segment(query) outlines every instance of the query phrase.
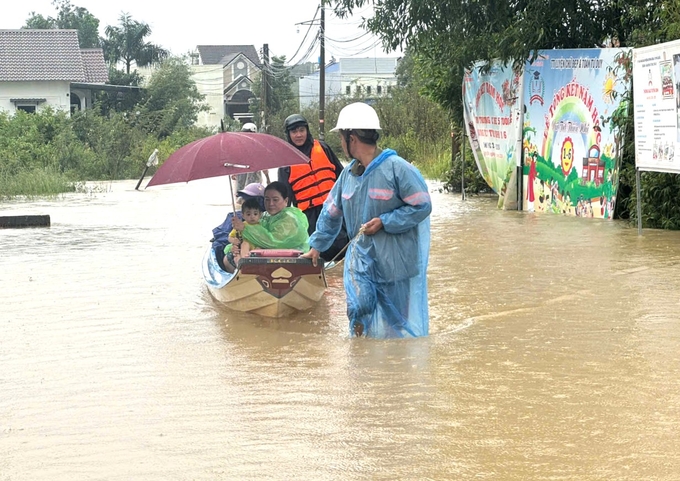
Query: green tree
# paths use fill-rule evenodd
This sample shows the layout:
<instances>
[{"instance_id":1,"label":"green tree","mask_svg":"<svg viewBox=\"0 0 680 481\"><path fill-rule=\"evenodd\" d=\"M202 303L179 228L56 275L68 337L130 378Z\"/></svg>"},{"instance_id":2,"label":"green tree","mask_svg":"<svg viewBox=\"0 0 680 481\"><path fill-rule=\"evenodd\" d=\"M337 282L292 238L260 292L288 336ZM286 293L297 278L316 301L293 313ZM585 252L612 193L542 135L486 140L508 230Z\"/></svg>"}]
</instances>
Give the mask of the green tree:
<instances>
[{"instance_id":1,"label":"green tree","mask_svg":"<svg viewBox=\"0 0 680 481\"><path fill-rule=\"evenodd\" d=\"M100 21L95 17L85 8L73 6L69 0L53 0L52 3L57 10L57 14L56 18L44 16L35 12L31 12L29 17L26 21L24 28L31 29L74 29L78 31L79 45L82 48L96 48L100 46L98 29Z\"/></svg>"},{"instance_id":2,"label":"green tree","mask_svg":"<svg viewBox=\"0 0 680 481\"><path fill-rule=\"evenodd\" d=\"M199 112L208 110L207 106L203 104L204 96L200 94L191 76L191 69L181 58L169 58L161 64L160 68L152 74L141 101L130 115L135 119L134 123L148 133L154 134L157 138L162 139L170 135L173 131L191 127L195 122Z\"/></svg>"},{"instance_id":3,"label":"green tree","mask_svg":"<svg viewBox=\"0 0 680 481\"><path fill-rule=\"evenodd\" d=\"M656 25L660 25L659 9L649 7L654 3L643 0L520 0L513 2L493 0L373 0L375 15L364 23L367 28L382 38L384 46L389 49L408 48L413 54L417 72L421 72L425 91L437 102L451 112L455 121L462 122L461 88L464 71L477 61L488 61L495 58L521 65L540 49L565 48L588 48L611 41L623 46L630 45L635 35L653 32ZM369 0L331 0L337 13L344 16L368 4ZM665 4L675 4L670 0Z\"/></svg>"},{"instance_id":4,"label":"green tree","mask_svg":"<svg viewBox=\"0 0 680 481\"><path fill-rule=\"evenodd\" d=\"M130 75L133 62L138 68L160 62L169 56L169 52L156 44L144 41L152 32L148 24L134 20L129 14L124 13L119 18L119 26L107 26L105 30L106 37L101 41L104 49L104 56L108 63L113 66L122 61L125 65L125 72Z\"/></svg>"},{"instance_id":5,"label":"green tree","mask_svg":"<svg viewBox=\"0 0 680 481\"><path fill-rule=\"evenodd\" d=\"M124 112L133 110L141 99L142 91L138 89L128 89L130 90L107 91L97 93L96 102L97 106L104 115L108 115L112 111ZM124 86L140 86L143 82L142 77L136 70L129 74L109 66L109 82L111 85Z\"/></svg>"}]
</instances>

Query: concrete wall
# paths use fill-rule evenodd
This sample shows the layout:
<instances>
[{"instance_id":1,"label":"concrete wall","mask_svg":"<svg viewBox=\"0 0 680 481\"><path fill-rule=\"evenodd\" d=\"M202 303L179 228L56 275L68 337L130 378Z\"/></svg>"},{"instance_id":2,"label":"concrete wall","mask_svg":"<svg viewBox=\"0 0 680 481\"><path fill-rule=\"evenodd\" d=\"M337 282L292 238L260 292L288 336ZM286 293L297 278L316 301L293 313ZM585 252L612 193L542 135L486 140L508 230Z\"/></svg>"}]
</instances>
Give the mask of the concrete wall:
<instances>
[{"instance_id":1,"label":"concrete wall","mask_svg":"<svg viewBox=\"0 0 680 481\"><path fill-rule=\"evenodd\" d=\"M47 106L49 106L56 110L62 110L70 113L70 82L66 81L33 81L29 82L0 82L0 109L13 114L16 112L16 106L10 99L27 98L35 98L46 99L46 101L38 104L36 110L39 111ZM35 103L26 102L25 105L36 105Z\"/></svg>"}]
</instances>

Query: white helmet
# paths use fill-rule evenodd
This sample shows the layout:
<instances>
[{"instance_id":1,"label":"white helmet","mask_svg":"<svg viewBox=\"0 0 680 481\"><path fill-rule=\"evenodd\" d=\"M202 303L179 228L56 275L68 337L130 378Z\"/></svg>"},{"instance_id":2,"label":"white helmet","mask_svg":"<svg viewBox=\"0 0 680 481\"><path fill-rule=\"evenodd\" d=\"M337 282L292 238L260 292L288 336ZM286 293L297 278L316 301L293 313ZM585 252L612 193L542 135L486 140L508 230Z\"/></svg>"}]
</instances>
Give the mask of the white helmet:
<instances>
[{"instance_id":1,"label":"white helmet","mask_svg":"<svg viewBox=\"0 0 680 481\"><path fill-rule=\"evenodd\" d=\"M251 122L243 124L243 125L241 129L242 132L257 132L257 126L253 123L249 123Z\"/></svg>"},{"instance_id":2,"label":"white helmet","mask_svg":"<svg viewBox=\"0 0 680 481\"><path fill-rule=\"evenodd\" d=\"M339 114L336 126L331 131L360 129L367 130L381 130L380 122L377 113L372 107L365 103L361 102L355 102L344 107Z\"/></svg>"}]
</instances>

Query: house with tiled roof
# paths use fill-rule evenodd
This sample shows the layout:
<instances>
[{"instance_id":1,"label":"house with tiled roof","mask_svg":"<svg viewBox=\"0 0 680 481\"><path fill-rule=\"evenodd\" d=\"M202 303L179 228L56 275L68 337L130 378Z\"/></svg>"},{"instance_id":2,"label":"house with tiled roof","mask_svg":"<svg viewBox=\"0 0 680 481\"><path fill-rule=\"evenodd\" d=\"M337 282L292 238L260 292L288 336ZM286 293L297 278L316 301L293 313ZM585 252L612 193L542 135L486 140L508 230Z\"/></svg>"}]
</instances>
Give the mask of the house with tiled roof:
<instances>
[{"instance_id":1,"label":"house with tiled roof","mask_svg":"<svg viewBox=\"0 0 680 481\"><path fill-rule=\"evenodd\" d=\"M210 106L210 111L199 114L197 123L202 126L216 127L220 125L221 118L230 117L244 123L251 121L253 116L249 111L250 101L255 95L252 90L253 82L259 77L262 67L257 51L253 45L198 45L195 60L192 66L193 77L197 85L198 90L206 97L205 102Z\"/></svg>"},{"instance_id":2,"label":"house with tiled roof","mask_svg":"<svg viewBox=\"0 0 680 481\"><path fill-rule=\"evenodd\" d=\"M93 100L93 91L106 89L104 85L108 80L108 70L104 61L102 49L83 49L79 47L77 30L60 30L0 29L0 109L13 113L19 110L34 112L48 106L56 110L70 111L91 108Z\"/></svg>"}]
</instances>

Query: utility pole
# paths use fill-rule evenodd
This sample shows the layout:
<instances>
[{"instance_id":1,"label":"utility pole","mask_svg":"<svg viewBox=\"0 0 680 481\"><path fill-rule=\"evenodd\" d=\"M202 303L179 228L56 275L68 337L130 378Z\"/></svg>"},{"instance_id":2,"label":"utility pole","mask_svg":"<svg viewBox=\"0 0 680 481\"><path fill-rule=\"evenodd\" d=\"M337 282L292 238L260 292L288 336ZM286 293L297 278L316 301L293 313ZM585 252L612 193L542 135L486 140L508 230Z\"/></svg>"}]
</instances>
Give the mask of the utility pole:
<instances>
[{"instance_id":1,"label":"utility pole","mask_svg":"<svg viewBox=\"0 0 680 481\"><path fill-rule=\"evenodd\" d=\"M263 60L262 83L262 92L261 96L262 100L262 105L261 126L262 132L268 133L268 101L268 87L269 81L268 77L269 67L269 53L268 44L263 44Z\"/></svg>"},{"instance_id":2,"label":"utility pole","mask_svg":"<svg viewBox=\"0 0 680 481\"><path fill-rule=\"evenodd\" d=\"M325 15L324 0L321 0L320 9L320 48L319 65L320 69L319 76L320 81L319 90L319 140L325 140L325 118L324 120L325 114Z\"/></svg>"}]
</instances>

